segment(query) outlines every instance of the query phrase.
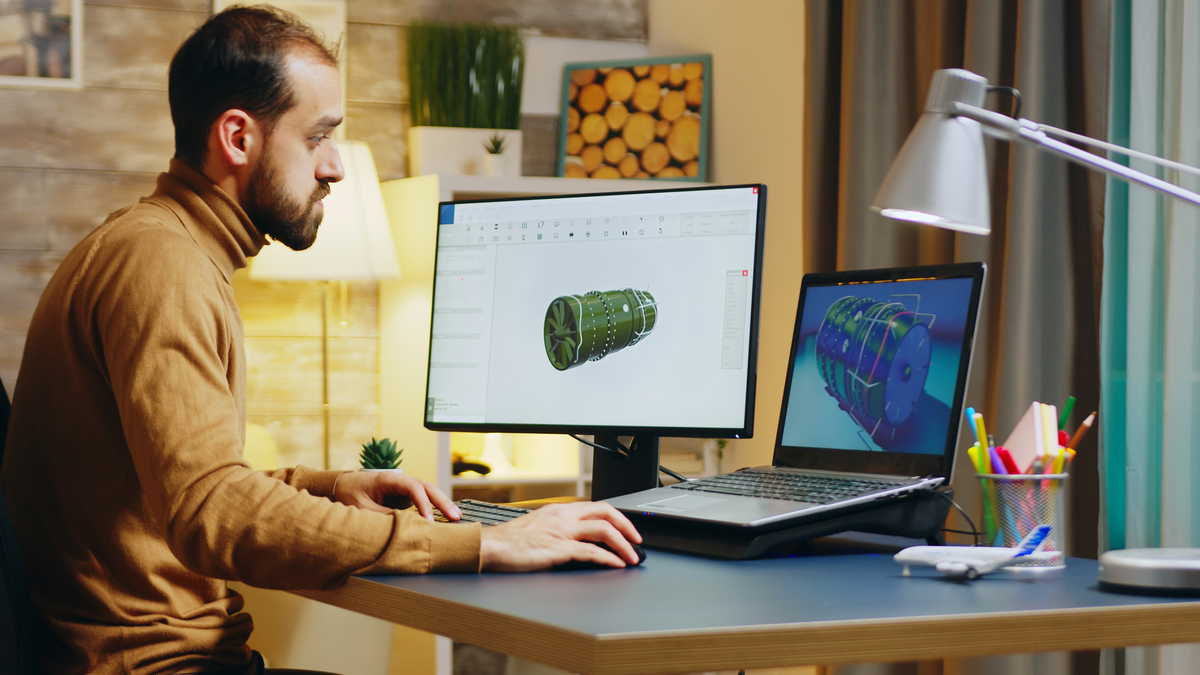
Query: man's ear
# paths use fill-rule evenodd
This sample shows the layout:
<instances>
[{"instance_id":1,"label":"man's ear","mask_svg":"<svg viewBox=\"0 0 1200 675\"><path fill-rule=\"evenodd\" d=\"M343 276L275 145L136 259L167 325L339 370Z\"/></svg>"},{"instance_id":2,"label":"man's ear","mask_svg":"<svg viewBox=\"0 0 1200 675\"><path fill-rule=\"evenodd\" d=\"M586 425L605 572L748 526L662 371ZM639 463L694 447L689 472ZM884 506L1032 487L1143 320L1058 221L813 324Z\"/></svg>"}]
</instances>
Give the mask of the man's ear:
<instances>
[{"instance_id":1,"label":"man's ear","mask_svg":"<svg viewBox=\"0 0 1200 675\"><path fill-rule=\"evenodd\" d=\"M248 166L260 152L262 147L262 140L261 128L255 119L243 110L231 109L224 112L213 125L210 137L210 148L234 170Z\"/></svg>"}]
</instances>

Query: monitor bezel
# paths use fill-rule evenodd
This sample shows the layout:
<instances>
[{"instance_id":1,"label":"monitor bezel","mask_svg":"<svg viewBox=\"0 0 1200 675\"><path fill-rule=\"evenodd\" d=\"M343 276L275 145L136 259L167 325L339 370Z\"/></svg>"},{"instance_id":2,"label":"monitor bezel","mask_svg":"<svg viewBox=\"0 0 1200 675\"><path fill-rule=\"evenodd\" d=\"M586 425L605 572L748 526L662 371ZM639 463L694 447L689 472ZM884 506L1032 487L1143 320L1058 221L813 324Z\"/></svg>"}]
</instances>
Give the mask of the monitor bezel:
<instances>
[{"instance_id":1,"label":"monitor bezel","mask_svg":"<svg viewBox=\"0 0 1200 675\"><path fill-rule=\"evenodd\" d=\"M433 431L488 433L523 433L622 436L655 436L727 439L744 439L753 437L757 379L758 347L761 316L762 270L766 221L767 185L759 183L730 185L683 186L673 185L660 188L602 192L453 200L443 201L438 204L439 221L436 225L434 270L440 253L439 241L442 233L440 217L443 208L449 205L577 198L589 198L670 192L677 193L756 188L758 197L755 230L755 241L745 405L743 413L743 427L731 427L611 425L491 423L437 422L428 420L428 410L423 411L424 427ZM433 303L437 290L437 279L435 273L431 296L429 345L426 356L426 401L428 400L433 332Z\"/></svg>"},{"instance_id":2,"label":"monitor bezel","mask_svg":"<svg viewBox=\"0 0 1200 675\"><path fill-rule=\"evenodd\" d=\"M952 475L962 418L963 402L969 378L977 324L987 267L982 261L925 266L917 266L849 271L810 273L803 277L792 337L772 464L776 466L904 476L940 476L948 481ZM941 453L927 454L892 452L887 453L802 446L785 446L783 441L802 320L802 313L809 288L859 282L870 283L927 279L928 278L968 278L972 280L969 302L974 311L968 311L961 348L967 356L960 362L951 409L951 428Z\"/></svg>"}]
</instances>

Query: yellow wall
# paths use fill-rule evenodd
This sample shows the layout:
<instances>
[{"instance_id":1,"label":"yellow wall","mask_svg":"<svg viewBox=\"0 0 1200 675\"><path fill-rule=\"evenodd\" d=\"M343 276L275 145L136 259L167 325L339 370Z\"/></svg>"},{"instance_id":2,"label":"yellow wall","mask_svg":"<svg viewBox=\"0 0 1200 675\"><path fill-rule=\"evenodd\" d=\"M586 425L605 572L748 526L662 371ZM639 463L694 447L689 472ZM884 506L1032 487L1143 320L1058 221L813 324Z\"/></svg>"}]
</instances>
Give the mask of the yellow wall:
<instances>
[{"instance_id":1,"label":"yellow wall","mask_svg":"<svg viewBox=\"0 0 1200 675\"><path fill-rule=\"evenodd\" d=\"M767 0L737 4L726 0L649 0L649 51L651 55L711 53L713 57L710 181L724 184L762 182L769 186L754 439L731 442L725 450L722 470L769 463L773 449L787 361L802 272L801 204L804 41L804 3L791 0Z\"/></svg>"}]
</instances>

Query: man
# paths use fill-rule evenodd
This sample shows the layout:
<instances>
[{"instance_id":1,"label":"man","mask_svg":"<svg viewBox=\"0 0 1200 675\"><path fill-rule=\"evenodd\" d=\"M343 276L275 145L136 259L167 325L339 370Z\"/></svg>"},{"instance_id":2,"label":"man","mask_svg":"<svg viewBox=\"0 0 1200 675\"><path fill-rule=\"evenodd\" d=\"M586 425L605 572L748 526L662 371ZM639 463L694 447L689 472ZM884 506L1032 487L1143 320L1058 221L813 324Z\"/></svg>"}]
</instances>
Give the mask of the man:
<instances>
[{"instance_id":1,"label":"man","mask_svg":"<svg viewBox=\"0 0 1200 675\"><path fill-rule=\"evenodd\" d=\"M331 134L342 120L340 82L335 58L310 30L282 12L261 8L235 8L213 17L183 44L171 63L169 91L177 154L150 197L113 215L70 252L48 285L32 320L14 399L1 482L22 549L36 606L47 621L43 663L48 673L255 673L262 665L244 644L253 626L225 579L279 589L335 587L351 574L539 570L574 559L620 566L637 559L627 540L641 541L630 522L605 504L582 504L550 509L481 532L478 525L432 523L432 505L453 516L458 510L434 485L392 473L320 472L300 467L260 474L244 463L245 369L241 322L230 284L231 275L272 238L298 251L313 244L323 214L321 200L344 174ZM404 496L417 511L393 511L379 505L386 494ZM617 554L602 549L588 542L606 542Z\"/></svg>"}]
</instances>

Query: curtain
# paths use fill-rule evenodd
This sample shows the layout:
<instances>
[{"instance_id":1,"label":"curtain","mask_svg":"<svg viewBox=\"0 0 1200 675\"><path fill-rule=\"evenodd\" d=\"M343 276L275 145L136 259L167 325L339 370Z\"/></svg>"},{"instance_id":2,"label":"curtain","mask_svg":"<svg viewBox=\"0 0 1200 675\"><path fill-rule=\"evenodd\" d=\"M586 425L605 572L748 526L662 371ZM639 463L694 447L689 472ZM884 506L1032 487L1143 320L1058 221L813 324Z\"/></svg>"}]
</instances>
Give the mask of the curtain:
<instances>
[{"instance_id":1,"label":"curtain","mask_svg":"<svg viewBox=\"0 0 1200 675\"><path fill-rule=\"evenodd\" d=\"M1024 98L1020 116L1098 138L1107 135L1109 3L1080 0L809 0L807 4L804 145L804 271L969 261L986 261L988 272L966 403L982 412L999 439L1004 438L1033 400L1061 405L1069 394L1078 397L1071 428L1099 406L1099 295L1105 178L1033 148L998 142L990 143L992 235L983 237L888 221L870 211L869 204L903 141L920 115L933 70L960 66L986 77L991 84L1017 87ZM1068 554L1095 558L1098 552L1099 488L1098 434L1091 434L1080 447L1071 477ZM952 481L958 502L971 513L980 514L979 490L969 461L959 461ZM1011 113L1013 100L993 93L986 107ZM1094 653L1076 657L1077 672L1095 672ZM1013 664L1006 672L1046 672L1046 664ZM970 432L964 424L958 445L968 447Z\"/></svg>"},{"instance_id":2,"label":"curtain","mask_svg":"<svg viewBox=\"0 0 1200 675\"><path fill-rule=\"evenodd\" d=\"M1200 463L1200 307L1197 303L1200 212L1196 208L1114 179L1108 185L1104 246L1105 275L1101 321L1102 428L1104 517L1102 545L1105 549L1200 546ZM1116 0L1113 6L1110 138L1114 143L1200 167L1200 3L1195 0ZM1191 673L1200 659L1200 645L1125 650L1106 659L1106 670L1131 674ZM1128 163L1138 169L1200 192L1200 179L1168 172L1136 160Z\"/></svg>"}]
</instances>

